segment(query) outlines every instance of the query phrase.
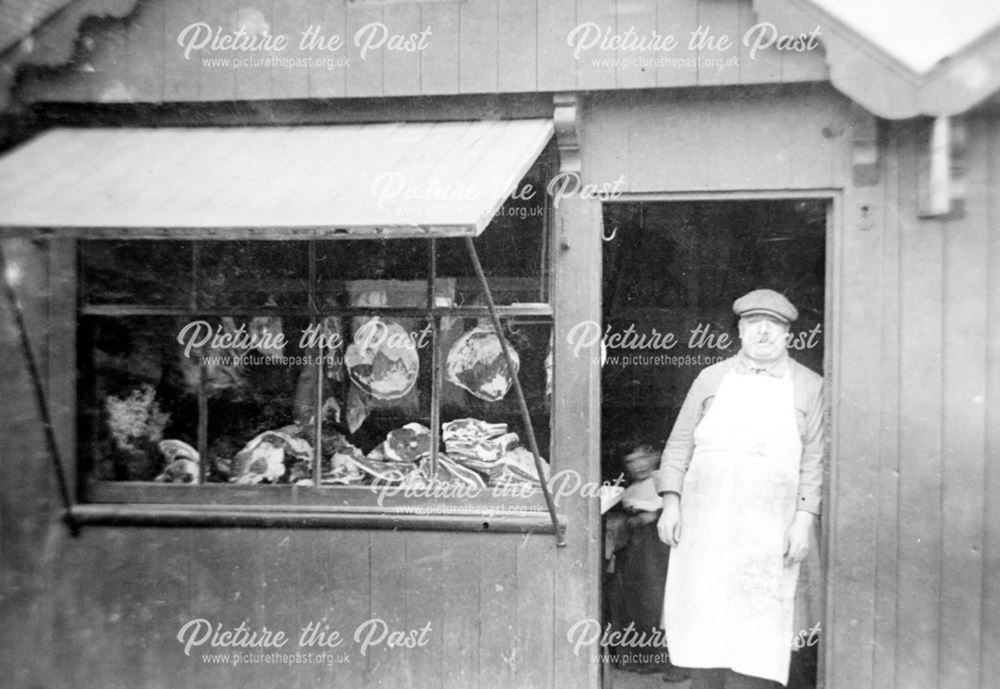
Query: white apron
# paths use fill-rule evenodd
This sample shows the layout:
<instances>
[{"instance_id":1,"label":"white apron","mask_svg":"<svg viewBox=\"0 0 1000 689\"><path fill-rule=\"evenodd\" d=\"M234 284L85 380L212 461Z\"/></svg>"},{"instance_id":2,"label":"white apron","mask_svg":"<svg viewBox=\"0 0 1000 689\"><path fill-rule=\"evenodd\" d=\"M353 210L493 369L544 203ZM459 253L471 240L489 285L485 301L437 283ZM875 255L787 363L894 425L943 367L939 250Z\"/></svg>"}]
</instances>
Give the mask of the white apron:
<instances>
[{"instance_id":1,"label":"white apron","mask_svg":"<svg viewBox=\"0 0 1000 689\"><path fill-rule=\"evenodd\" d=\"M725 376L711 406L695 430L695 451L683 484L681 540L671 553L664 602L664 622L672 663L683 667L722 668L787 684L798 565L784 565L784 538L796 511L802 445L796 422L791 377L730 373Z\"/></svg>"}]
</instances>

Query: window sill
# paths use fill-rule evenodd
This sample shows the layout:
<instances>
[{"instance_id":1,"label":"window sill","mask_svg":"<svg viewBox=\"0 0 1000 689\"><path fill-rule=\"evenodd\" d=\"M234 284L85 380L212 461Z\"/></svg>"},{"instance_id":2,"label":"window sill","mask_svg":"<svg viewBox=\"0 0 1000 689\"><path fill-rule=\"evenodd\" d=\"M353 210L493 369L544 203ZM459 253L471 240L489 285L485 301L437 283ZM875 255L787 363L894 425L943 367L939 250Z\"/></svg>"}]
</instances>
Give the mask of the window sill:
<instances>
[{"instance_id":1,"label":"window sill","mask_svg":"<svg viewBox=\"0 0 1000 689\"><path fill-rule=\"evenodd\" d=\"M482 496L478 498L416 497L399 494L384 496L379 505L379 494L368 488L351 487L321 488L286 486L239 487L233 486L191 486L155 484L105 484L91 486L91 502L74 506L71 521L76 525L188 527L369 529L554 534L554 528L539 491L530 496ZM558 515L559 529L565 533L566 523L564 515Z\"/></svg>"},{"instance_id":2,"label":"window sill","mask_svg":"<svg viewBox=\"0 0 1000 689\"><path fill-rule=\"evenodd\" d=\"M516 512L423 513L407 512L400 509L372 511L359 508L313 508L302 506L286 508L274 507L192 505L188 506L141 504L118 505L108 504L76 505L72 511L72 521L76 527L89 525L120 526L245 528L313 528L336 529L411 530L433 531L552 534L555 530L547 513L534 511ZM565 518L559 516L560 531L566 531Z\"/></svg>"}]
</instances>

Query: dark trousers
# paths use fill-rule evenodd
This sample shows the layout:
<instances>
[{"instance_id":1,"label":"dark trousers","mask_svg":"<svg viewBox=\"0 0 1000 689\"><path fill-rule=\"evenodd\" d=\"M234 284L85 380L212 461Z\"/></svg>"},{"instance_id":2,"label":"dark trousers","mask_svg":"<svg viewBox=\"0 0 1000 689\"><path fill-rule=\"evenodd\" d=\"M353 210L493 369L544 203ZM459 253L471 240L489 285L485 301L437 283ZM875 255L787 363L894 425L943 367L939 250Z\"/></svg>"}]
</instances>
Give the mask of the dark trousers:
<instances>
[{"instance_id":1,"label":"dark trousers","mask_svg":"<svg viewBox=\"0 0 1000 689\"><path fill-rule=\"evenodd\" d=\"M741 674L725 668L705 669L691 669L691 680L690 689L781 689L782 685L774 681Z\"/></svg>"}]
</instances>

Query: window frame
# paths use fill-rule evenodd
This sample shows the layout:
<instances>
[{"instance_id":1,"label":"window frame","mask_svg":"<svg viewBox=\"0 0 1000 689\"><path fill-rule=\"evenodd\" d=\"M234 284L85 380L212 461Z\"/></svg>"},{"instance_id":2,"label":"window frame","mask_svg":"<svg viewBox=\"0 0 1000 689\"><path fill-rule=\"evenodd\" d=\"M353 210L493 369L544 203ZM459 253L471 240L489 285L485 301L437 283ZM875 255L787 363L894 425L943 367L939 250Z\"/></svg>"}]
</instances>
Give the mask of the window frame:
<instances>
[{"instance_id":1,"label":"window frame","mask_svg":"<svg viewBox=\"0 0 1000 689\"><path fill-rule=\"evenodd\" d=\"M535 489L528 495L489 488L473 498L461 495L417 495L398 490L374 490L372 485L305 486L297 485L246 486L229 483L182 484L93 480L89 475L88 458L78 451L75 463L79 502L73 507L77 523L192 526L207 525L307 527L409 528L508 532L565 533L565 517L557 515L545 492ZM443 318L488 318L491 312L488 306L437 306L433 300L437 278L436 262L438 237L428 236L428 302L422 307L343 307L308 311L281 307L214 310L231 315L306 315L318 319L328 316L349 317L382 315L415 318L432 323L433 338L432 389L430 404L433 462L440 452L440 380L443 375L438 331ZM547 327L554 337L554 234L551 230L551 200L543 193L541 274L537 277L544 301L496 306L495 313L504 324L523 322ZM76 334L82 333L82 319L89 316L166 315L208 314L211 310L141 305L115 305L85 304L79 295L76 306ZM82 284L79 241L116 238L139 242L149 239L188 240L226 240L215 234L165 231L139 235L109 232L79 234L74 245L77 286ZM282 238L288 241L309 241L310 297L315 286L313 246L322 241L383 239L392 242L396 238L367 234L293 233ZM553 398L548 413L549 438L548 457L551 472L556 456L553 428L557 405ZM83 437L85 424L78 425L77 447L91 451ZM272 233L256 234L239 239L274 240ZM548 165L542 162L543 175L546 179ZM77 353L77 371L83 353ZM313 462L318 475L320 462Z\"/></svg>"}]
</instances>

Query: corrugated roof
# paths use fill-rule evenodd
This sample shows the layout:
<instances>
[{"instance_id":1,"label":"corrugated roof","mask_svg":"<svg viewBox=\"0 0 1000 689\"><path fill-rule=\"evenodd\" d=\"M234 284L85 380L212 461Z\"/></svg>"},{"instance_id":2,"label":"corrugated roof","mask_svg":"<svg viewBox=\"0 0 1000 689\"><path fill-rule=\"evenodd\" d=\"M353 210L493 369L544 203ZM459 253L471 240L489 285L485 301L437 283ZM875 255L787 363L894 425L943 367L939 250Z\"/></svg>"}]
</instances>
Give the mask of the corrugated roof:
<instances>
[{"instance_id":1,"label":"corrugated roof","mask_svg":"<svg viewBox=\"0 0 1000 689\"><path fill-rule=\"evenodd\" d=\"M285 127L52 129L0 159L0 227L149 229L324 230L333 233L385 233L398 236L475 235L482 231L546 146L554 131L550 119Z\"/></svg>"}]
</instances>

